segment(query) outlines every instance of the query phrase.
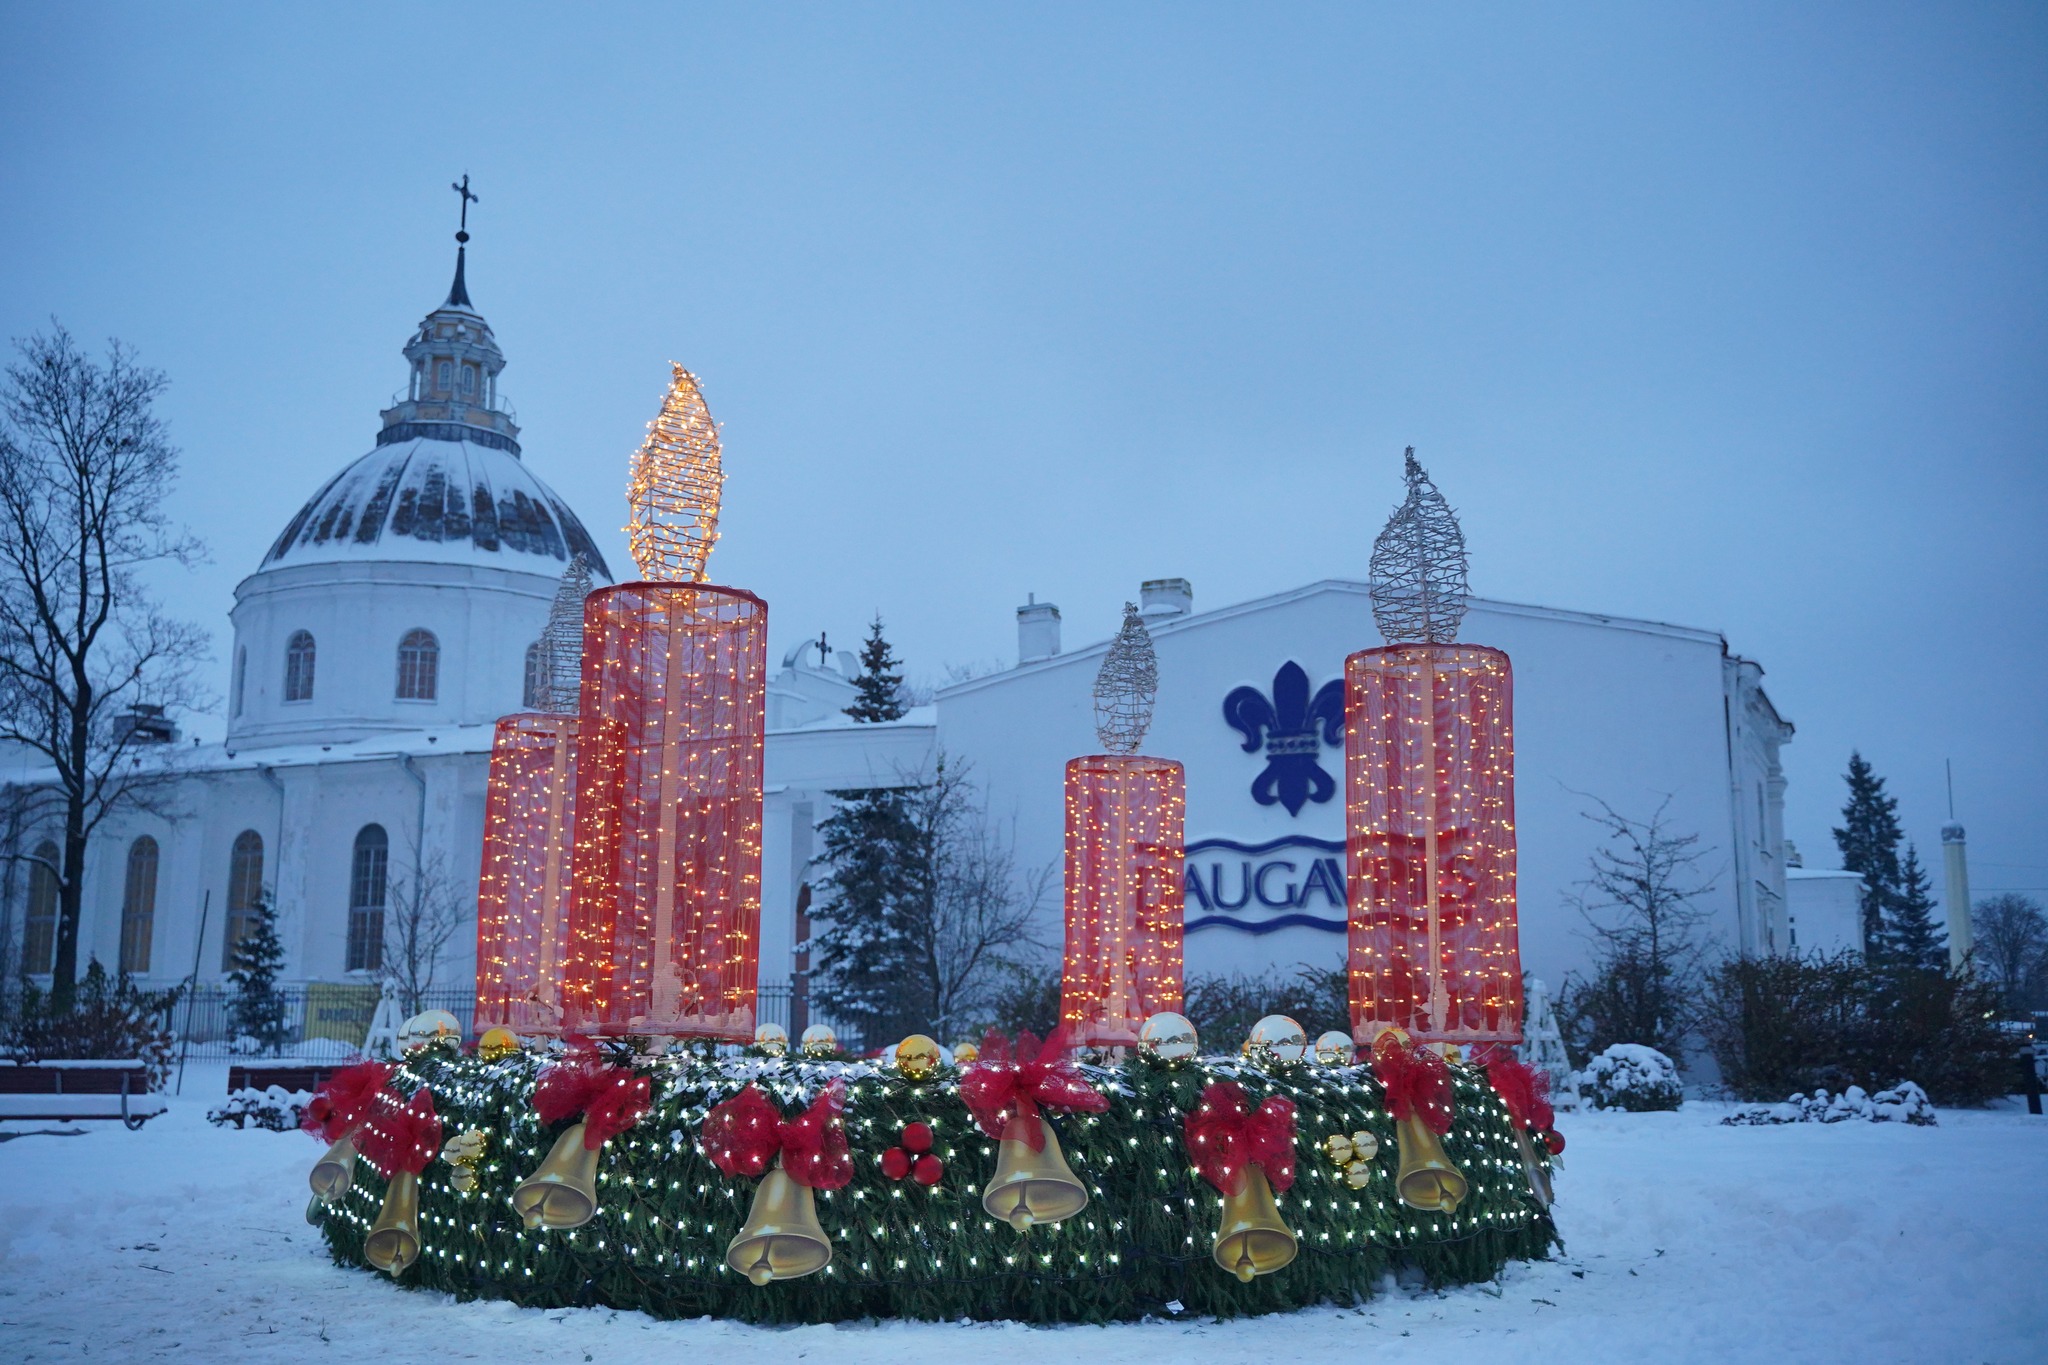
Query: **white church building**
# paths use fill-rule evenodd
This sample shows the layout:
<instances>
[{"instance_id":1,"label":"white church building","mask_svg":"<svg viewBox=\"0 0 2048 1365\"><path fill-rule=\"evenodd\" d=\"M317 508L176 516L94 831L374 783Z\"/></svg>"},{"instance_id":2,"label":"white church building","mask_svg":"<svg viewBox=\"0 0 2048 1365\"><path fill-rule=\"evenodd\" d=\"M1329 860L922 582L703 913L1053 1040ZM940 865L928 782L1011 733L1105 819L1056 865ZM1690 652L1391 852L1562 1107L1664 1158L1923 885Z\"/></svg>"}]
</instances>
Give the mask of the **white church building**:
<instances>
[{"instance_id":1,"label":"white church building","mask_svg":"<svg viewBox=\"0 0 2048 1365\"><path fill-rule=\"evenodd\" d=\"M505 357L467 292L461 253L451 291L406 340L407 396L384 412L374 447L319 487L236 591L225 742L197 747L166 738L160 757L177 768L176 799L165 812L112 819L93 838L79 950L152 984L219 980L259 892L275 896L291 980L333 991L374 981L393 895L427 867L473 912L493 722L529 703L549 604L571 555L582 552L601 586L615 576L577 516L537 475L497 394ZM1711 931L1725 949L1767 954L1793 945L1783 853L1781 747L1793 733L1762 690L1762 671L1711 630L1483 599L1472 602L1460 638L1506 650L1514 667L1520 909L1524 968L1554 983L1588 958L1582 922L1565 903L1599 838L1582 814L1596 798L1639 821L1661 808L1672 832L1697 836L1714 876ZM1187 767L1187 967L1192 974L1339 965L1344 953L1342 750L1286 700L1340 680L1346 655L1379 643L1364 582L1333 580L1200 612L1185 579L1142 584L1142 606L1159 654L1160 694L1145 750ZM1018 664L950 687L897 723L855 724L841 712L853 697L853 658L807 643L791 649L769 681L761 952L764 1018L787 1019L805 883L817 880L815 829L838 791L902 783L942 752L969 765L993 816L1014 832L1019 867L1058 866L1063 846L1062 766L1096 749L1089 692L1108 640L1063 649L1057 607L1034 601L1017 610ZM39 869L8 875L0 928L30 974L49 970L57 901L53 878ZM1250 735L1227 720L1223 698L1244 686L1271 700L1274 723ZM453 938L439 980L459 988L473 981L474 933ZM24 852L55 836L17 823L0 834ZM1057 944L1061 909L1051 903L1041 937ZM1276 761L1295 779L1260 785Z\"/></svg>"}]
</instances>

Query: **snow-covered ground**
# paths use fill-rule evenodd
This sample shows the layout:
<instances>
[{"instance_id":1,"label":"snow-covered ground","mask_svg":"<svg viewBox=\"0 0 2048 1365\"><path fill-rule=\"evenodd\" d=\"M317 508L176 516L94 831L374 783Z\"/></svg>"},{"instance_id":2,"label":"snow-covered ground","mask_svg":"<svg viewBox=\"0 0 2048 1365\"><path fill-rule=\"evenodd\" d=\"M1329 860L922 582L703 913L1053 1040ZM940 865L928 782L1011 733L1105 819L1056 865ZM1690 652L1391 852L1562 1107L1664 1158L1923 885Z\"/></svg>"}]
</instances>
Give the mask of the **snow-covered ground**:
<instances>
[{"instance_id":1,"label":"snow-covered ground","mask_svg":"<svg viewBox=\"0 0 2048 1365\"><path fill-rule=\"evenodd\" d=\"M188 1075L184 1099L139 1133L93 1123L83 1137L28 1136L0 1142L0 1360L170 1358L285 1360L685 1362L712 1365L808 1359L843 1365L933 1360L1202 1361L1542 1362L1546 1365L1687 1365L1697 1361L2040 1362L2048 1353L2048 1117L1942 1111L1937 1129L1863 1123L1752 1128L1718 1127L1725 1105L1690 1104L1679 1114L1563 1116L1571 1147L1559 1186L1564 1258L1511 1269L1500 1283L1439 1294L1392 1290L1363 1309L1326 1309L1225 1323L1187 1321L1070 1329L900 1323L768 1330L707 1321L667 1322L604 1310L541 1311L406 1292L371 1274L334 1267L302 1216L315 1144L300 1135L210 1129L202 1113L225 1090L221 1067Z\"/></svg>"}]
</instances>

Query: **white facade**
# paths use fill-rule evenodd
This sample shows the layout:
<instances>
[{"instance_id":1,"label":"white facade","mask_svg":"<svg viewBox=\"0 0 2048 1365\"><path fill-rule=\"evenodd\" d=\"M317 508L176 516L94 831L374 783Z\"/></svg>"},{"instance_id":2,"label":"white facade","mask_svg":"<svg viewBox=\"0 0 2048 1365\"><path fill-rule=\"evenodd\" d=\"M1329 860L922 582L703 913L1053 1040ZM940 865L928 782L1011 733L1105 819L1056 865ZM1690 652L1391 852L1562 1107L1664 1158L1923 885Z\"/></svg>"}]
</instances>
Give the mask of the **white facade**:
<instances>
[{"instance_id":1,"label":"white facade","mask_svg":"<svg viewBox=\"0 0 2048 1365\"><path fill-rule=\"evenodd\" d=\"M1786 871L1792 947L1797 953L1830 956L1846 951L1861 954L1865 951L1861 906L1863 879L1860 873L1843 870L1821 870L1792 866Z\"/></svg>"}]
</instances>

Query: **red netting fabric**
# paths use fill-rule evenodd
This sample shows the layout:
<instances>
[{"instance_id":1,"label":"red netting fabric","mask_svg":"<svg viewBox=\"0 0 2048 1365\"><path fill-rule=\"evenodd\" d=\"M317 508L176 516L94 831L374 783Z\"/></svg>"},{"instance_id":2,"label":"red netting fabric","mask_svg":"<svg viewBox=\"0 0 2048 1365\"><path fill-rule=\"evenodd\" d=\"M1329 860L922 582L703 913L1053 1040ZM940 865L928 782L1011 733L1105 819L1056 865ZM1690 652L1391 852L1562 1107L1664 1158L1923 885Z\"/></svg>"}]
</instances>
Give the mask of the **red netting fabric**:
<instances>
[{"instance_id":1,"label":"red netting fabric","mask_svg":"<svg viewBox=\"0 0 2048 1365\"><path fill-rule=\"evenodd\" d=\"M581 723L579 727L569 966L564 989L565 1026L589 1033L707 1037L750 1043L754 1037L759 923L767 604L747 592L699 584L632 583L594 592L586 599Z\"/></svg>"},{"instance_id":2,"label":"red netting fabric","mask_svg":"<svg viewBox=\"0 0 2048 1365\"><path fill-rule=\"evenodd\" d=\"M476 1030L502 1026L523 1034L549 1035L561 1032L562 982L567 940L575 788L576 716L519 712L497 722L487 787L483 856L477 904Z\"/></svg>"},{"instance_id":3,"label":"red netting fabric","mask_svg":"<svg viewBox=\"0 0 2048 1365\"><path fill-rule=\"evenodd\" d=\"M1090 1046L1136 1045L1140 1026L1151 1013L1182 1010L1185 778L1181 763L1152 757L1099 755L1074 759L1066 765L1065 928L1061 1015L1069 1039Z\"/></svg>"},{"instance_id":4,"label":"red netting fabric","mask_svg":"<svg viewBox=\"0 0 2048 1365\"><path fill-rule=\"evenodd\" d=\"M1347 659L1345 706L1350 1009L1355 1039L1370 1043L1382 1026L1399 1026L1420 1042L1519 1041L1522 1001L1515 889L1516 855L1513 792L1512 674L1506 654L1481 646L1408 644L1361 651Z\"/></svg>"}]
</instances>

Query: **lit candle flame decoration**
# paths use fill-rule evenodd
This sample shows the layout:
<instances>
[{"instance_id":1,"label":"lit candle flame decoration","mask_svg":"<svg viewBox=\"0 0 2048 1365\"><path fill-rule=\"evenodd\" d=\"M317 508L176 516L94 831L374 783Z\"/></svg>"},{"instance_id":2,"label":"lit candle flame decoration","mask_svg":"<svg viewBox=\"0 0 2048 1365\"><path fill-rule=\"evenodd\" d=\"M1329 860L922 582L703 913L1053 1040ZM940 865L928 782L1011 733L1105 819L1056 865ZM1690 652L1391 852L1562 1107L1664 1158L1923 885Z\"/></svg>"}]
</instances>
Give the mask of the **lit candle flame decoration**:
<instances>
[{"instance_id":1,"label":"lit candle flame decoration","mask_svg":"<svg viewBox=\"0 0 2048 1365\"><path fill-rule=\"evenodd\" d=\"M1158 687L1157 661L1152 641L1135 604L1126 601L1122 626L1106 653L1093 687L1093 696L1097 734L1106 751L1112 754L1132 754L1138 751L1149 728Z\"/></svg>"},{"instance_id":2,"label":"lit candle flame decoration","mask_svg":"<svg viewBox=\"0 0 2048 1365\"><path fill-rule=\"evenodd\" d=\"M629 491L630 516L627 530L631 555L644 581L702 583L709 555L718 538L717 526L724 476L718 430L694 375L677 363L660 412L632 460Z\"/></svg>"},{"instance_id":3,"label":"lit candle flame decoration","mask_svg":"<svg viewBox=\"0 0 2048 1365\"><path fill-rule=\"evenodd\" d=\"M1375 541L1370 560L1371 598L1376 622L1388 644L1415 642L1446 644L1455 641L1469 595L1467 554L1462 532L1454 513L1416 458L1412 445L1404 452L1407 495Z\"/></svg>"}]
</instances>

